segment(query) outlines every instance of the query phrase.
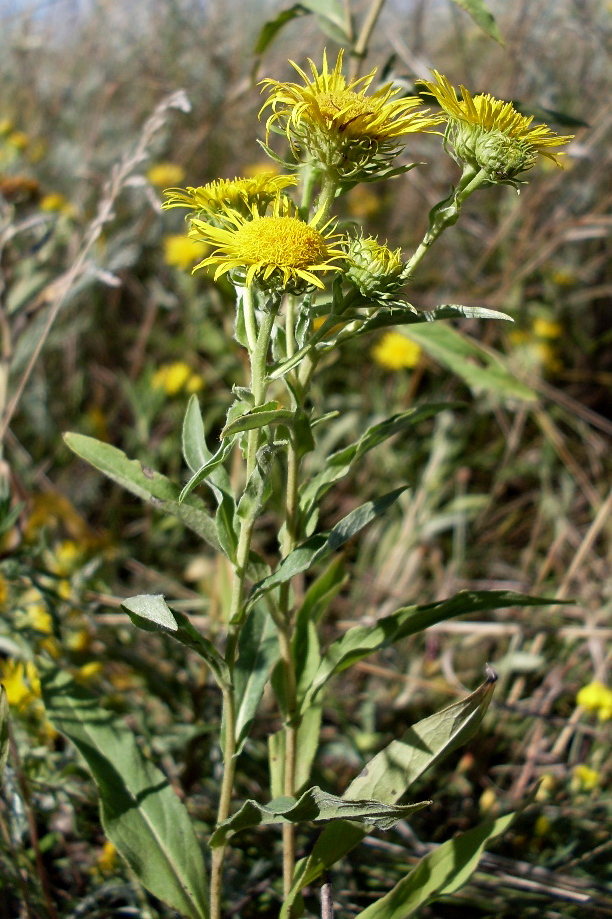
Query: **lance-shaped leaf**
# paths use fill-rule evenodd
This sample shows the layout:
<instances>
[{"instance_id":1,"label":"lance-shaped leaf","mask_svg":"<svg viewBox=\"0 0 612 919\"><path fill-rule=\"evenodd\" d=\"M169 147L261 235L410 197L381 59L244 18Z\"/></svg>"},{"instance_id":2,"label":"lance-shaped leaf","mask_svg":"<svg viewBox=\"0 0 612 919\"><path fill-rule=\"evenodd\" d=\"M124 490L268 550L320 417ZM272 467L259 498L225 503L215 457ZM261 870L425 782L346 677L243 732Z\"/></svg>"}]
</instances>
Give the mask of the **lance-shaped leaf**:
<instances>
[{"instance_id":1,"label":"lance-shaped leaf","mask_svg":"<svg viewBox=\"0 0 612 919\"><path fill-rule=\"evenodd\" d=\"M236 753L240 752L248 736L272 669L279 657L278 633L275 624L263 604L256 604L243 626L241 631L238 648L238 657L234 671L234 681L236 705Z\"/></svg>"},{"instance_id":2,"label":"lance-shaped leaf","mask_svg":"<svg viewBox=\"0 0 612 919\"><path fill-rule=\"evenodd\" d=\"M9 720L10 716L7 693L3 684L0 684L0 784L1 784L8 757L10 743L9 726Z\"/></svg>"},{"instance_id":3,"label":"lance-shaped leaf","mask_svg":"<svg viewBox=\"0 0 612 919\"><path fill-rule=\"evenodd\" d=\"M490 702L496 677L491 673L484 684L468 697L419 722L407 730L401 739L395 740L373 758L345 791L343 799L367 797L394 804L425 771L472 737L479 726ZM328 868L353 849L369 833L369 828L360 826L350 821L338 821L325 828L316 843L310 856L297 866L293 885L280 913L281 919L292 917L292 905L302 889L317 878Z\"/></svg>"},{"instance_id":4,"label":"lance-shaped leaf","mask_svg":"<svg viewBox=\"0 0 612 919\"><path fill-rule=\"evenodd\" d=\"M68 433L63 436L67 446L75 453L131 493L149 503L156 509L174 515L218 551L221 551L214 521L206 511L202 502L195 498L181 504L178 499L177 490L167 478L159 473L142 466L140 462L128 459L119 449L90 437L74 433Z\"/></svg>"},{"instance_id":5,"label":"lance-shaped leaf","mask_svg":"<svg viewBox=\"0 0 612 919\"><path fill-rule=\"evenodd\" d=\"M468 13L476 24L488 35L500 44L504 45L498 26L494 17L490 12L483 0L453 0L454 3Z\"/></svg>"},{"instance_id":6,"label":"lance-shaped leaf","mask_svg":"<svg viewBox=\"0 0 612 919\"><path fill-rule=\"evenodd\" d=\"M251 604L270 589L309 569L314 564L345 544L349 539L374 519L386 511L408 487L404 486L364 504L354 510L337 523L329 533L323 533L312 536L283 559L274 573L254 586L250 600Z\"/></svg>"},{"instance_id":7,"label":"lance-shaped leaf","mask_svg":"<svg viewBox=\"0 0 612 919\"><path fill-rule=\"evenodd\" d=\"M262 824L281 823L320 822L343 820L350 820L364 822L381 830L389 830L401 819L432 802L427 801L401 806L391 806L375 800L347 800L328 793L316 786L309 789L298 800L288 796L282 796L272 801L267 805L263 805L253 800L246 801L236 813L217 827L210 840L210 846L215 847L225 844L229 836L243 829Z\"/></svg>"},{"instance_id":8,"label":"lance-shaped leaf","mask_svg":"<svg viewBox=\"0 0 612 919\"><path fill-rule=\"evenodd\" d=\"M199 844L186 810L162 772L144 758L133 735L123 720L102 709L94 696L65 673L50 667L40 675L43 697L50 722L75 745L89 766L100 794L102 824L106 835L124 857L143 885L156 896L190 919L208 919L206 871Z\"/></svg>"},{"instance_id":9,"label":"lance-shaped leaf","mask_svg":"<svg viewBox=\"0 0 612 919\"><path fill-rule=\"evenodd\" d=\"M304 698L302 706L304 710L313 702L317 694L332 676L346 669L367 656L404 638L417 633L437 623L460 615L476 613L517 606L544 606L561 602L550 598L538 598L509 591L463 591L450 598L428 604L402 607L391 615L381 618L372 626L358 625L350 629L340 638L330 644L323 656L320 665Z\"/></svg>"},{"instance_id":10,"label":"lance-shaped leaf","mask_svg":"<svg viewBox=\"0 0 612 919\"><path fill-rule=\"evenodd\" d=\"M206 482L214 495L218 506L215 522L218 539L223 551L231 561L235 561L235 557L238 539L235 521L236 506L229 476L223 465L218 465L209 472ZM193 394L188 404L183 424L182 435L183 455L191 472L195 474L211 460L212 454L207 445L204 425L197 397Z\"/></svg>"},{"instance_id":11,"label":"lance-shaped leaf","mask_svg":"<svg viewBox=\"0 0 612 919\"><path fill-rule=\"evenodd\" d=\"M121 605L128 614L134 625L146 631L156 631L166 634L196 653L205 660L221 689L231 684L231 678L225 661L211 642L196 629L186 615L176 610L171 610L161 595L139 595L123 601Z\"/></svg>"},{"instance_id":12,"label":"lance-shaped leaf","mask_svg":"<svg viewBox=\"0 0 612 919\"><path fill-rule=\"evenodd\" d=\"M182 504L189 495L191 491L210 476L212 472L222 465L233 449L234 441L232 438L228 438L222 442L217 452L198 469L192 476L183 488L179 496L179 502Z\"/></svg>"},{"instance_id":13,"label":"lance-shaped leaf","mask_svg":"<svg viewBox=\"0 0 612 919\"><path fill-rule=\"evenodd\" d=\"M390 438L407 430L413 426L443 411L460 406L462 403L450 402L422 405L394 415L369 427L357 441L331 455L326 461L323 470L308 482L300 497L300 503L303 514L307 517L313 508L334 483L345 476L363 455Z\"/></svg>"},{"instance_id":14,"label":"lance-shaped leaf","mask_svg":"<svg viewBox=\"0 0 612 919\"><path fill-rule=\"evenodd\" d=\"M538 398L531 389L514 376L507 366L503 355L472 340L468 336L445 324L439 323L425 323L404 328L403 332L409 339L420 345L427 354L439 363L454 372L469 386L477 392L487 391L497 393L503 398L534 401Z\"/></svg>"},{"instance_id":15,"label":"lance-shaped leaf","mask_svg":"<svg viewBox=\"0 0 612 919\"><path fill-rule=\"evenodd\" d=\"M294 410L280 408L276 400L259 406L254 407L226 425L221 433L221 438L230 437L241 432L264 427L272 424L289 423L294 419Z\"/></svg>"},{"instance_id":16,"label":"lance-shaped leaf","mask_svg":"<svg viewBox=\"0 0 612 919\"><path fill-rule=\"evenodd\" d=\"M467 883L477 867L487 842L505 832L516 817L516 813L511 813L495 820L489 820L469 831L438 846L425 856L408 876L402 880L386 895L358 914L358 919L407 919L423 906L455 892Z\"/></svg>"}]
</instances>

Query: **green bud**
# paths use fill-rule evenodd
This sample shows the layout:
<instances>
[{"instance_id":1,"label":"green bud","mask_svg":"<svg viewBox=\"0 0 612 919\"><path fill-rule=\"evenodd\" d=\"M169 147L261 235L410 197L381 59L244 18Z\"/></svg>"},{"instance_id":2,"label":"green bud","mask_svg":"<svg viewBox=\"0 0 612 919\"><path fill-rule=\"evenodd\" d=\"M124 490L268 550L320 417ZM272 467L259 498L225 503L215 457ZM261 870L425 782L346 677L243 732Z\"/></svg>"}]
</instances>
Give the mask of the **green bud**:
<instances>
[{"instance_id":1,"label":"green bud","mask_svg":"<svg viewBox=\"0 0 612 919\"><path fill-rule=\"evenodd\" d=\"M401 249L391 250L385 245L381 245L375 238L362 236L351 239L347 254L349 265L345 277L354 284L363 296L376 301L390 300L405 284L407 280L406 266L401 257Z\"/></svg>"}]
</instances>

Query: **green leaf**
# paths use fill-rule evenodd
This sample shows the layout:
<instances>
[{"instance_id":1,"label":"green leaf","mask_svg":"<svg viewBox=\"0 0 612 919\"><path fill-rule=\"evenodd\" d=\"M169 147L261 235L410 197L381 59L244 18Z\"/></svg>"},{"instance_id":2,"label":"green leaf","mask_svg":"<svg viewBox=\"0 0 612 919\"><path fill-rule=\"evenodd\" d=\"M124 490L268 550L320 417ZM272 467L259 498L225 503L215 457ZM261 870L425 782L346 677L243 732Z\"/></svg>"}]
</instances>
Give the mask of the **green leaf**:
<instances>
[{"instance_id":1,"label":"green leaf","mask_svg":"<svg viewBox=\"0 0 612 919\"><path fill-rule=\"evenodd\" d=\"M179 629L175 618L162 595L139 595L123 601L121 605L130 615L134 614L137 620L144 619L153 624L154 630L159 625L163 630L175 632Z\"/></svg>"},{"instance_id":2,"label":"green leaf","mask_svg":"<svg viewBox=\"0 0 612 919\"><path fill-rule=\"evenodd\" d=\"M452 0L455 4L467 12L476 24L490 37L502 45L504 44L502 37L494 17L489 11L483 0Z\"/></svg>"},{"instance_id":3,"label":"green leaf","mask_svg":"<svg viewBox=\"0 0 612 919\"><path fill-rule=\"evenodd\" d=\"M205 660L220 687L228 687L231 683L231 677L224 658L218 653L211 641L201 634L193 625L186 615L176 610L171 610L161 595L140 595L122 601L122 607L127 613L135 626L144 630L162 632L192 650Z\"/></svg>"},{"instance_id":4,"label":"green leaf","mask_svg":"<svg viewBox=\"0 0 612 919\"><path fill-rule=\"evenodd\" d=\"M492 674L476 691L466 698L419 722L407 730L401 739L395 740L372 759L345 791L343 798L348 800L364 796L394 804L426 770L472 737L478 728L488 707L494 689L494 678ZM303 887L311 883L328 868L354 848L369 832L368 827L360 827L349 821L340 821L325 828L316 843L310 856L298 865L291 890L280 913L281 919L292 916L291 906Z\"/></svg>"},{"instance_id":5,"label":"green leaf","mask_svg":"<svg viewBox=\"0 0 612 919\"><path fill-rule=\"evenodd\" d=\"M217 452L194 473L182 490L179 496L179 503L182 505L192 490L209 477L213 471L217 470L229 455L234 445L234 441L231 437L223 441Z\"/></svg>"},{"instance_id":6,"label":"green leaf","mask_svg":"<svg viewBox=\"0 0 612 919\"><path fill-rule=\"evenodd\" d=\"M140 462L128 459L119 449L90 437L74 433L68 433L63 436L67 446L75 453L131 493L149 503L155 508L178 517L183 523L217 550L221 550L216 532L215 523L197 498L185 503L179 503L176 488L167 478L159 473L142 466Z\"/></svg>"},{"instance_id":7,"label":"green leaf","mask_svg":"<svg viewBox=\"0 0 612 919\"><path fill-rule=\"evenodd\" d=\"M298 17L307 15L308 12L303 4L297 3L288 9L282 11L272 20L267 21L263 26L259 34L255 44L254 51L255 55L260 55L264 53L280 31L287 23Z\"/></svg>"},{"instance_id":8,"label":"green leaf","mask_svg":"<svg viewBox=\"0 0 612 919\"><path fill-rule=\"evenodd\" d=\"M0 683L0 782L1 784L8 757L10 743L9 726L10 713L9 709L7 693L4 685Z\"/></svg>"},{"instance_id":9,"label":"green leaf","mask_svg":"<svg viewBox=\"0 0 612 919\"><path fill-rule=\"evenodd\" d=\"M445 324L435 323L426 323L403 328L401 333L418 344L434 359L454 372L469 386L477 392L487 391L495 393L504 398L533 401L537 398L534 392L510 373L506 367L502 355L473 341L467 336Z\"/></svg>"},{"instance_id":10,"label":"green leaf","mask_svg":"<svg viewBox=\"0 0 612 919\"><path fill-rule=\"evenodd\" d=\"M259 406L254 407L226 425L221 433L221 438L230 437L244 431L261 428L272 424L289 423L294 419L294 410L279 408L277 401L272 401Z\"/></svg>"},{"instance_id":11,"label":"green leaf","mask_svg":"<svg viewBox=\"0 0 612 919\"><path fill-rule=\"evenodd\" d=\"M427 801L401 806L392 806L373 800L356 800L348 801L326 792L316 786L309 789L298 799L286 796L282 796L273 800L267 805L263 805L253 800L247 800L237 812L217 827L210 840L211 847L224 845L229 836L243 829L263 824L278 824L327 821L346 819L364 822L381 830L389 830L400 820L431 803Z\"/></svg>"},{"instance_id":12,"label":"green leaf","mask_svg":"<svg viewBox=\"0 0 612 919\"><path fill-rule=\"evenodd\" d=\"M236 753L240 752L248 736L272 669L278 660L280 653L276 626L263 604L256 604L242 628L238 648L238 658L234 671L234 679L236 706Z\"/></svg>"},{"instance_id":13,"label":"green leaf","mask_svg":"<svg viewBox=\"0 0 612 919\"><path fill-rule=\"evenodd\" d=\"M123 721L100 707L96 697L59 670L50 667L41 674L42 693L49 719L77 748L89 766L100 793L102 824L106 835L124 857L143 885L153 894L190 919L208 918L206 871L199 844L186 810L162 772L144 758L132 733Z\"/></svg>"},{"instance_id":14,"label":"green leaf","mask_svg":"<svg viewBox=\"0 0 612 919\"><path fill-rule=\"evenodd\" d=\"M271 474L272 464L278 448L264 444L257 450L255 467L249 478L237 508L237 514L240 519L253 521L261 512L264 506L269 499L272 491Z\"/></svg>"},{"instance_id":15,"label":"green leaf","mask_svg":"<svg viewBox=\"0 0 612 919\"><path fill-rule=\"evenodd\" d=\"M461 615L519 606L544 606L560 602L551 598L537 598L510 591L463 591L450 598L425 605L414 605L403 607L387 617L380 618L373 626L357 625L350 629L340 638L329 645L302 703L303 710L312 703L320 690L331 678L369 655L411 635L415 634L439 622Z\"/></svg>"},{"instance_id":16,"label":"green leaf","mask_svg":"<svg viewBox=\"0 0 612 919\"><path fill-rule=\"evenodd\" d=\"M440 898L452 894L466 884L478 866L486 842L506 832L516 816L515 812L494 820L489 820L469 831L440 845L422 859L414 870L388 893L375 903L358 914L359 919L405 919L414 915L419 908Z\"/></svg>"},{"instance_id":17,"label":"green leaf","mask_svg":"<svg viewBox=\"0 0 612 919\"><path fill-rule=\"evenodd\" d=\"M333 484L348 474L352 468L363 455L390 438L407 430L422 421L450 408L457 407L462 403L440 403L426 404L394 415L369 427L358 441L334 453L327 458L324 469L308 482L300 497L300 504L303 513L307 519L314 508L318 506L322 497L329 491Z\"/></svg>"},{"instance_id":18,"label":"green leaf","mask_svg":"<svg viewBox=\"0 0 612 919\"><path fill-rule=\"evenodd\" d=\"M296 575L305 571L337 549L374 519L386 511L406 489L406 485L374 500L367 502L354 510L335 525L329 533L316 534L308 539L282 560L275 572L254 586L250 601L252 603L270 589L291 579Z\"/></svg>"}]
</instances>

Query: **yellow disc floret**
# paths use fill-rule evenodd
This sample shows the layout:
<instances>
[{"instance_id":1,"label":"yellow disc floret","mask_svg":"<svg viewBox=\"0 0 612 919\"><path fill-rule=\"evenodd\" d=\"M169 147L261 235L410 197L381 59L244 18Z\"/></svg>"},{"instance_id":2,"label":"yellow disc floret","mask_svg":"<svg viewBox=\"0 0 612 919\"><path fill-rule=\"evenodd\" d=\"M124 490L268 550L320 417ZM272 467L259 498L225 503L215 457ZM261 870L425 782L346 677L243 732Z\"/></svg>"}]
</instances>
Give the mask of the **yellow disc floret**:
<instances>
[{"instance_id":1,"label":"yellow disc floret","mask_svg":"<svg viewBox=\"0 0 612 919\"><path fill-rule=\"evenodd\" d=\"M299 218L293 205L286 199L278 197L270 214L260 214L254 207L248 217L229 207L217 217L222 226L216 226L194 217L191 221L191 233L194 237L217 246L216 250L193 269L217 264L215 279L230 271L236 270L243 276L238 280L248 285L255 283L268 289L277 288L292 292L299 292L311 286L323 288L323 283L317 275L337 269L337 262L346 259L345 251L336 244L342 238L334 232L329 222L320 227L315 222L307 223Z\"/></svg>"}]
</instances>

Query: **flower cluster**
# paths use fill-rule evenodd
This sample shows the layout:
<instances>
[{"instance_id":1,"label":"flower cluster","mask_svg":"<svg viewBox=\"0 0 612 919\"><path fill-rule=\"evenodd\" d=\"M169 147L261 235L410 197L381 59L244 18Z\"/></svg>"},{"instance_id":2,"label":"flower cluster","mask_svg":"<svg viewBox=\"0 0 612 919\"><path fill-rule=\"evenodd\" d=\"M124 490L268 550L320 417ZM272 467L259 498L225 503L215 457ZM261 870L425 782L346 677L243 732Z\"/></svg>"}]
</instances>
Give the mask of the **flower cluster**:
<instances>
[{"instance_id":1,"label":"flower cluster","mask_svg":"<svg viewBox=\"0 0 612 919\"><path fill-rule=\"evenodd\" d=\"M605 721L612 720L612 690L600 681L594 681L581 688L577 695L576 702L588 711L597 713L597 716L600 721Z\"/></svg>"}]
</instances>

